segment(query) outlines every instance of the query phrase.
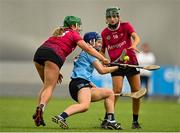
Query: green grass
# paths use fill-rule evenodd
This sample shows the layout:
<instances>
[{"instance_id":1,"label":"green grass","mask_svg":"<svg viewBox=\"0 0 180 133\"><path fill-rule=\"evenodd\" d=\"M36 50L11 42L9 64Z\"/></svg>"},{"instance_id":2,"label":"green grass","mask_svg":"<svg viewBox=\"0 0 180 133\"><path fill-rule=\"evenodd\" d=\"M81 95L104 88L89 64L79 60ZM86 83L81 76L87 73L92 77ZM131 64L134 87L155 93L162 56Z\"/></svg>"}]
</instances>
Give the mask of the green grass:
<instances>
[{"instance_id":1,"label":"green grass","mask_svg":"<svg viewBox=\"0 0 180 133\"><path fill-rule=\"evenodd\" d=\"M72 116L67 119L67 122L70 128L68 130L64 130L60 128L55 124L51 122L51 117L63 111L66 107L74 102L70 99L52 99L46 109L44 116L47 126L45 127L35 127L32 118L32 114L34 113L36 100L35 98L12 98L0 97L0 131L2 132L6 131L7 132L60 132L67 132L65 131L72 132L72 131L79 132L91 132L93 131L98 132L113 131L111 130L104 130L99 127L100 123L99 118L104 118L104 111L103 102L97 102L92 104L88 112L83 113ZM131 129L132 116L131 109L131 100L128 98L121 98L116 107L116 119L121 123L123 128L124 128L123 132L159 132L157 131L166 132L176 132L180 131L180 104L172 101L153 100L147 101L142 101L142 105L141 108L139 121L142 125L142 129L136 130Z\"/></svg>"}]
</instances>

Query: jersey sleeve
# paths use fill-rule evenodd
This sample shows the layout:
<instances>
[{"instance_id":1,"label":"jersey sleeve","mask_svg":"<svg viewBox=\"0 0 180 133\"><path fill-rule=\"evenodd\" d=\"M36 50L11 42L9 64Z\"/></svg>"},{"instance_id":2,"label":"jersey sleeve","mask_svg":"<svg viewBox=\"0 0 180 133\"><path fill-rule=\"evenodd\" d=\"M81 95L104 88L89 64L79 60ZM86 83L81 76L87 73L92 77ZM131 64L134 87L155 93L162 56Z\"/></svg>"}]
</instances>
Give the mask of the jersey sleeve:
<instances>
[{"instance_id":1,"label":"jersey sleeve","mask_svg":"<svg viewBox=\"0 0 180 133\"><path fill-rule=\"evenodd\" d=\"M127 23L126 27L128 32L130 35L134 32L135 32L134 28L133 27L130 23Z\"/></svg>"},{"instance_id":2,"label":"jersey sleeve","mask_svg":"<svg viewBox=\"0 0 180 133\"><path fill-rule=\"evenodd\" d=\"M76 43L81 40L83 40L81 36L75 31L73 33L73 39Z\"/></svg>"}]
</instances>

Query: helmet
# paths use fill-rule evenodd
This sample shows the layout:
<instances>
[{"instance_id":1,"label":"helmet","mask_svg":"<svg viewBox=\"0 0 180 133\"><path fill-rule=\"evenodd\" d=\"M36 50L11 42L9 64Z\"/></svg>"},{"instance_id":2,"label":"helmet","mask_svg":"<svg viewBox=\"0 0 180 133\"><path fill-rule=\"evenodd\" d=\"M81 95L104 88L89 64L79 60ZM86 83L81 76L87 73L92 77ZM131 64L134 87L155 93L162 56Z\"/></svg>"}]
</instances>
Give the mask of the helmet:
<instances>
[{"instance_id":1,"label":"helmet","mask_svg":"<svg viewBox=\"0 0 180 133\"><path fill-rule=\"evenodd\" d=\"M68 27L72 25L77 25L75 24L81 25L82 23L81 24L81 19L75 16L66 16L64 19L63 27L64 25L64 27Z\"/></svg>"},{"instance_id":2,"label":"helmet","mask_svg":"<svg viewBox=\"0 0 180 133\"><path fill-rule=\"evenodd\" d=\"M96 32L87 32L86 34L85 32L84 38L83 38L85 42L90 43L90 39L91 40L95 39L96 42L98 39L101 39L101 35Z\"/></svg>"},{"instance_id":3,"label":"helmet","mask_svg":"<svg viewBox=\"0 0 180 133\"><path fill-rule=\"evenodd\" d=\"M120 8L116 7L109 7L111 8L107 8L106 11L106 18L113 16L118 16L119 18L119 12Z\"/></svg>"}]
</instances>

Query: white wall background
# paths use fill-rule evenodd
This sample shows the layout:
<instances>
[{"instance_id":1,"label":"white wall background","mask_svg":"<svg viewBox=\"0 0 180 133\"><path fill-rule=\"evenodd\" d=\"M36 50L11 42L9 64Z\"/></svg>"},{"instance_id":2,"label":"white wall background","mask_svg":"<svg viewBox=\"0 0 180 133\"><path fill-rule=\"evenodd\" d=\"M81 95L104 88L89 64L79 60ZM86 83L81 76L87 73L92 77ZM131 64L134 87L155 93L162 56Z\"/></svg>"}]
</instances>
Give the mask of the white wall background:
<instances>
[{"instance_id":1,"label":"white wall background","mask_svg":"<svg viewBox=\"0 0 180 133\"><path fill-rule=\"evenodd\" d=\"M74 15L78 16L82 18L83 26L83 30L82 34L88 31L96 31L101 32L104 27L106 26L105 21L105 11L107 7L118 6L122 9L120 10L121 16L124 21L129 21L134 27L137 32L140 36L143 42L145 41L150 43L151 47L157 58L157 64L167 64L180 65L180 60L177 58L180 57L180 14L180 0L112 0L0 0L0 60L24 60L31 61L34 53L36 49L42 42L46 40L55 28L62 24L63 20L66 15ZM68 58L68 61L71 61L72 56L76 55L77 51Z\"/></svg>"},{"instance_id":2,"label":"white wall background","mask_svg":"<svg viewBox=\"0 0 180 133\"><path fill-rule=\"evenodd\" d=\"M143 42L145 41L150 43L151 47L157 58L157 64L161 64L180 65L180 38L180 0L0 0L0 96L9 95L21 95L25 96L31 95L35 96L39 90L41 85L41 82L33 65L32 60L36 48L49 37L53 30L60 25L62 25L63 20L66 15L75 15L82 18L83 26L82 36L85 32L92 31L96 31L101 32L106 25L105 22L105 9L112 6L119 6L121 9L120 13L123 20L128 21L132 24L137 32L140 36ZM63 83L60 87L58 86L55 94L58 96L61 95L68 96L68 85L72 68L72 57L78 54L79 50L78 48L76 51L69 56L62 70L64 77Z\"/></svg>"}]
</instances>

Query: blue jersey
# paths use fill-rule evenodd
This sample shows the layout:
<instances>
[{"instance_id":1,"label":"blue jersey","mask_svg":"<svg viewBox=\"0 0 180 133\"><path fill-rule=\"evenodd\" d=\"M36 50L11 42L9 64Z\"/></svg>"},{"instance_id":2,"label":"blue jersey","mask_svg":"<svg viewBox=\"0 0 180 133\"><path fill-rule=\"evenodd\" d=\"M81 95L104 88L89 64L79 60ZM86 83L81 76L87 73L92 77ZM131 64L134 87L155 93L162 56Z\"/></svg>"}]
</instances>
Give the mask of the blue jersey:
<instances>
[{"instance_id":1,"label":"blue jersey","mask_svg":"<svg viewBox=\"0 0 180 133\"><path fill-rule=\"evenodd\" d=\"M91 80L92 75L94 68L92 63L98 59L94 57L83 51L82 51L79 56L77 60L74 62L74 66L71 78L82 78L89 81Z\"/></svg>"}]
</instances>

